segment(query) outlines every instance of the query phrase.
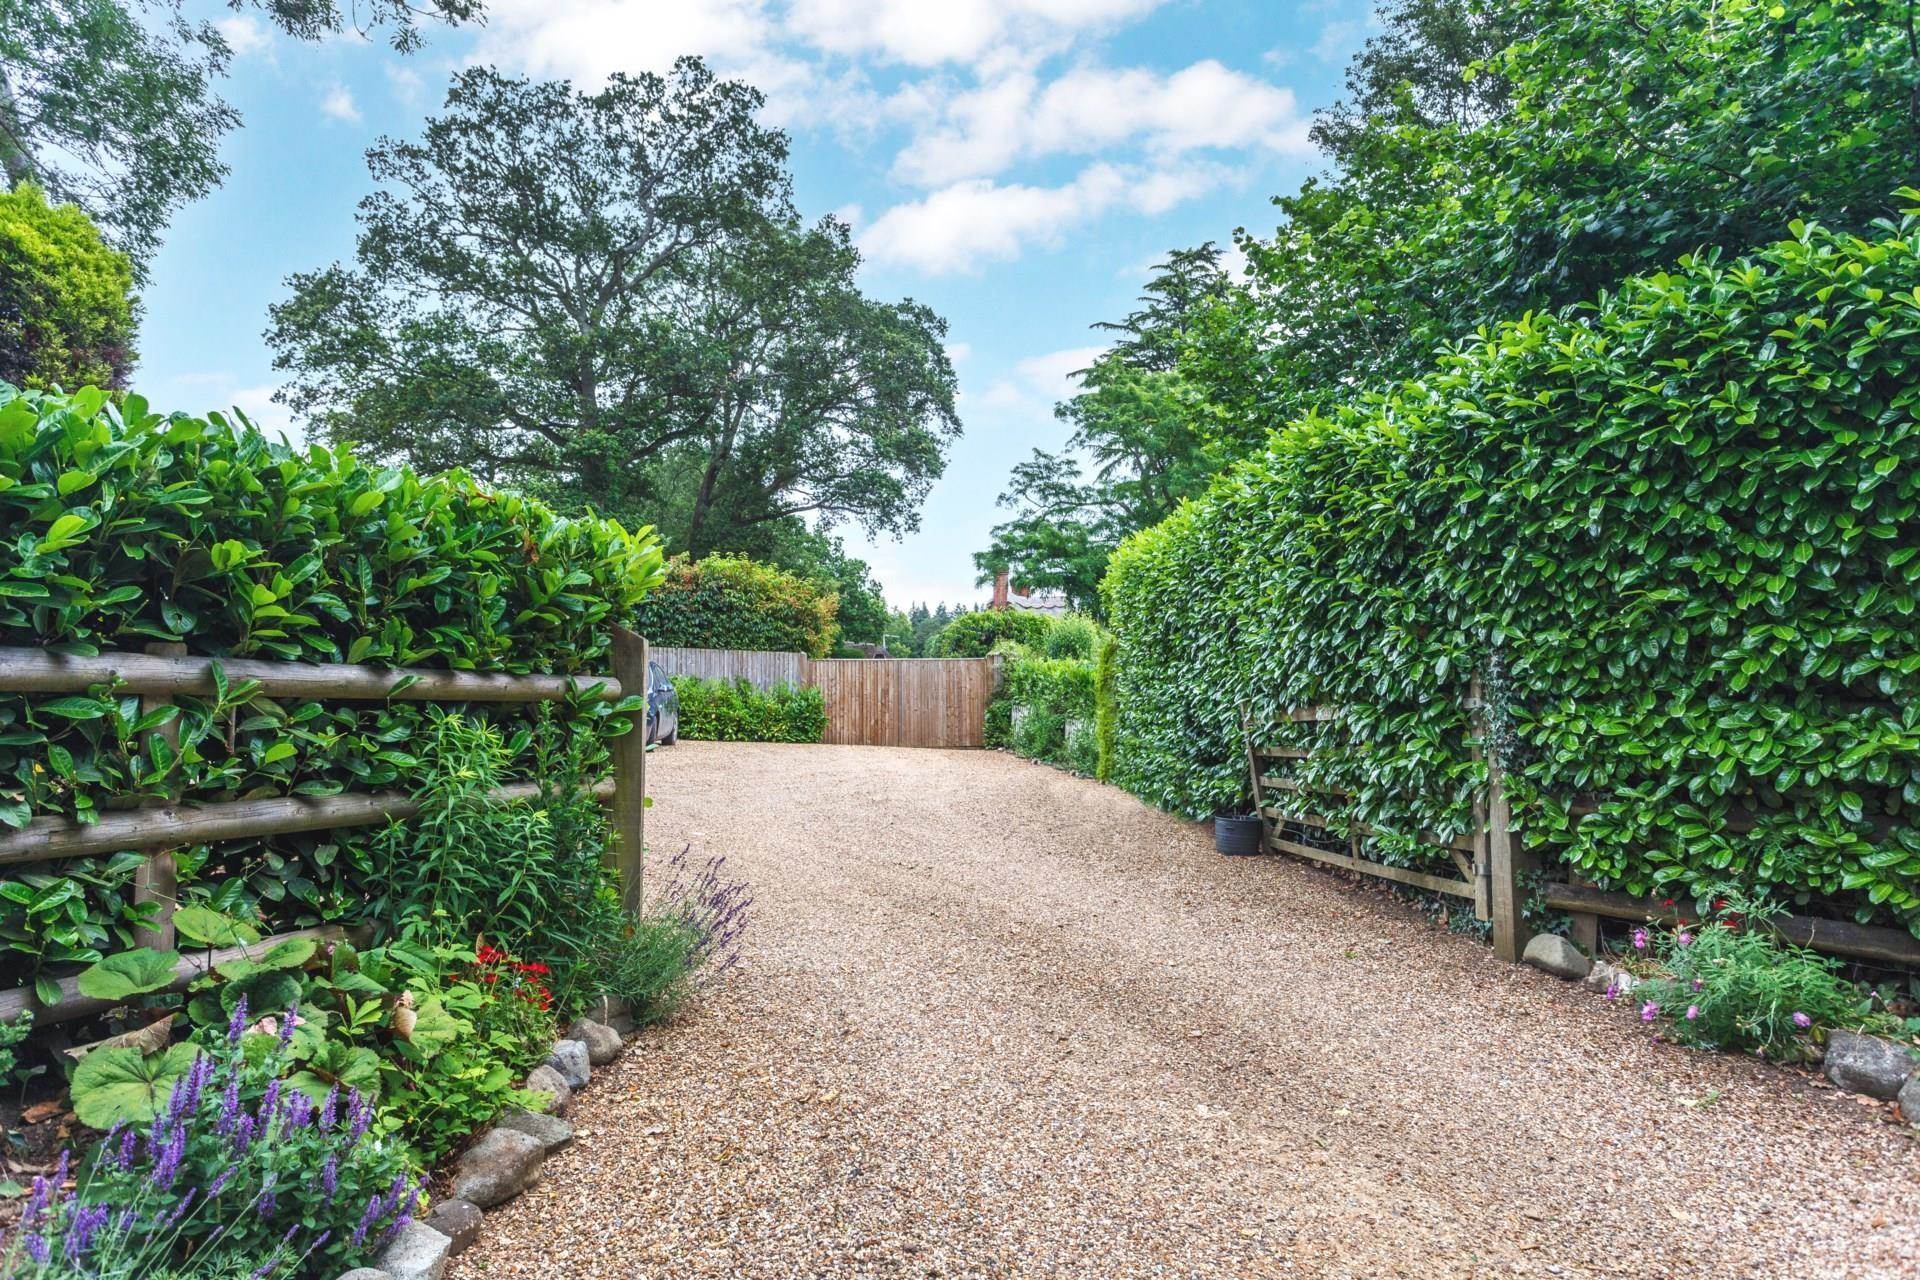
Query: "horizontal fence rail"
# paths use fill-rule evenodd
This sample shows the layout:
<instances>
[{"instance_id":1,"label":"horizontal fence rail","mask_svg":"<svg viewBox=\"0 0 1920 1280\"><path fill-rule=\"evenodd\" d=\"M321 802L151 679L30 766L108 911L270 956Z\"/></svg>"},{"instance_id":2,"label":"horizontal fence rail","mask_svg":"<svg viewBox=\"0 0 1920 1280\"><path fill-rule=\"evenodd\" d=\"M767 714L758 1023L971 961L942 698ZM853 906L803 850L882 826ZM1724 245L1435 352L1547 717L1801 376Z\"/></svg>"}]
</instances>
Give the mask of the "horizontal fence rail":
<instances>
[{"instance_id":1,"label":"horizontal fence rail","mask_svg":"<svg viewBox=\"0 0 1920 1280\"><path fill-rule=\"evenodd\" d=\"M342 701L381 700L522 704L589 698L613 700L647 688L648 649L644 638L617 626L612 637L612 675L517 675L340 664L307 664L185 656L178 645L155 646L146 654L113 653L81 658L34 649L0 648L0 694L74 693L99 688L140 695L143 714L177 696L216 696L223 680L228 689L250 687L256 696ZM405 821L423 807L411 794L391 791L314 797L284 796L195 804L177 797L104 812L86 824L61 816L36 817L19 829L0 829L0 868L130 851L147 853L134 881L135 901L155 906L155 923L139 931L138 943L166 950L174 946L173 914L177 905L174 851L190 845ZM632 728L613 742L613 775L595 786L594 795L613 809L607 865L617 873L627 908L638 910L644 836L646 711L631 712ZM119 1003L82 996L75 975L58 979L60 996L44 1005L27 989L0 992L0 1022L30 1011L43 1023L97 1014ZM212 966L247 954L247 947L193 954L181 961L173 990L185 986ZM539 785L529 782L494 789L489 796L500 803L522 802L538 797ZM340 936L338 927L326 926L266 938L258 947L291 938Z\"/></svg>"},{"instance_id":2,"label":"horizontal fence rail","mask_svg":"<svg viewBox=\"0 0 1920 1280\"><path fill-rule=\"evenodd\" d=\"M86 657L65 656L34 649L0 648L0 692L27 693L81 692L98 685L112 685L136 694L212 696L218 691L213 671L217 662L230 687L257 681L264 696L343 700L459 701L513 703L560 701L579 694L615 700L624 695L620 680L606 676L572 677L544 675L515 676L429 669L387 668L340 664L307 664L117 653Z\"/></svg>"}]
</instances>

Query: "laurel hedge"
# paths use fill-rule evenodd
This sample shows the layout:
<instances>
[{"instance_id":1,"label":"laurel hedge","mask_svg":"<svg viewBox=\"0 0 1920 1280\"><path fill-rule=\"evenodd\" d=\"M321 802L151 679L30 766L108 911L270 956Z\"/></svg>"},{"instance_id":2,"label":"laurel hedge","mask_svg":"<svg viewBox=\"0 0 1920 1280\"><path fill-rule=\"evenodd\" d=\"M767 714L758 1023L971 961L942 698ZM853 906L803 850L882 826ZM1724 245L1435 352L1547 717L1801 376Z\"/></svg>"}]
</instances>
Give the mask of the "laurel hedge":
<instances>
[{"instance_id":1,"label":"laurel hedge","mask_svg":"<svg viewBox=\"0 0 1920 1280\"><path fill-rule=\"evenodd\" d=\"M795 574L745 557L714 555L696 561L683 554L670 560L664 580L639 611L639 625L651 641L657 645L802 653L817 659L832 654L839 635L837 616L840 597Z\"/></svg>"},{"instance_id":2,"label":"laurel hedge","mask_svg":"<svg viewBox=\"0 0 1920 1280\"><path fill-rule=\"evenodd\" d=\"M432 477L365 465L345 450L293 450L223 416L158 415L137 395L116 406L103 391L52 395L0 387L0 645L86 654L178 641L196 655L524 673L604 673L611 623L628 621L662 574L662 553L651 531L629 532L608 519L562 517L534 500L486 489L460 473ZM150 746L150 732L168 712L141 715L139 699L110 688L52 698L0 693L0 824L16 828L43 814L90 820L100 810L175 791L194 803L279 794L319 795L413 784L425 705L270 700L233 681L217 699L179 698L180 752ZM128 885L137 858L129 855L11 868L0 880L0 986L40 977L47 964L89 961L126 943L140 918ZM276 926L298 926L349 914L356 896L354 840L319 836L236 842L180 854L184 891ZM583 701L559 712L616 732L607 704ZM523 722L524 708L476 709L476 713ZM528 734L510 739L524 757Z\"/></svg>"},{"instance_id":3,"label":"laurel hedge","mask_svg":"<svg viewBox=\"0 0 1920 1280\"><path fill-rule=\"evenodd\" d=\"M1321 806L1380 826L1379 856L1411 863L1433 855L1409 839L1419 828L1465 831L1482 771L1472 758L1467 685L1480 676L1524 837L1556 869L1633 893L1706 894L1723 882L1920 927L1920 622L1920 452L1913 409L1920 394L1920 227L1911 216L1862 240L1795 223L1789 238L1735 261L1701 254L1561 314L1523 316L1441 352L1426 378L1298 419L1164 523L1135 536L1116 553L1103 588L1115 651L1115 779L1152 802L1193 816L1243 803L1247 784L1239 721L1244 707L1263 736L1317 747L1299 771ZM1318 703L1343 708L1334 724L1288 725L1283 710Z\"/></svg>"}]
</instances>

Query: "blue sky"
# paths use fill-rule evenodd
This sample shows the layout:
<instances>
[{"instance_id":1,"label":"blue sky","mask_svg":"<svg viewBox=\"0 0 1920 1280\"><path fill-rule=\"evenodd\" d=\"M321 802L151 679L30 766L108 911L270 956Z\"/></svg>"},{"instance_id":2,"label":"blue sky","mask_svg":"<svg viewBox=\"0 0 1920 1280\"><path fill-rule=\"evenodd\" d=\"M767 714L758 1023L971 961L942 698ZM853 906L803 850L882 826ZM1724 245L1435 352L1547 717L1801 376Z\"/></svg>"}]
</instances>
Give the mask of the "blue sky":
<instances>
[{"instance_id":1,"label":"blue sky","mask_svg":"<svg viewBox=\"0 0 1920 1280\"><path fill-rule=\"evenodd\" d=\"M306 46L208 0L193 2L220 22L237 54L225 92L246 122L224 145L228 182L175 219L147 290L138 386L156 406L197 411L237 404L268 428L299 430L271 400L277 381L260 332L288 274L351 256L355 205L369 188L362 152L378 135L413 136L457 67L478 60L527 74L590 83L615 70L662 70L677 54L697 53L768 92L767 119L790 131L798 202L810 217L835 211L852 223L867 258L863 282L874 296L921 298L949 319L965 432L927 502L920 533L874 542L846 529L848 547L870 560L892 603L981 600L969 556L986 545L1008 469L1035 447L1057 447L1067 435L1050 410L1101 342L1091 323L1124 315L1150 267L1166 250L1273 225L1270 199L1322 167L1304 136L1313 111L1337 97L1346 61L1371 30L1368 0L490 0L488 25L475 31L433 31L426 50L403 58L379 40L346 37Z\"/></svg>"}]
</instances>

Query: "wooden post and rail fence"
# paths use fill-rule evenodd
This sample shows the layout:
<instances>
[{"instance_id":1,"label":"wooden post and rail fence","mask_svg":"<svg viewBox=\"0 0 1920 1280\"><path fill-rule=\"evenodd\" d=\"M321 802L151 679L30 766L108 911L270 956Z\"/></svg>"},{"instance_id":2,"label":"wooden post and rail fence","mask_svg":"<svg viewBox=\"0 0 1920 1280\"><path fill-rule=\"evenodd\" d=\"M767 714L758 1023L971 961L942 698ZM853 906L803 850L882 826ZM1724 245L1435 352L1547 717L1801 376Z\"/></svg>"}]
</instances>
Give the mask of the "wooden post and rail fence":
<instances>
[{"instance_id":1,"label":"wooden post and rail fence","mask_svg":"<svg viewBox=\"0 0 1920 1280\"><path fill-rule=\"evenodd\" d=\"M36 649L0 648L0 693L83 693L101 686L140 696L143 715L178 695L215 696L215 663L230 686L257 681L259 696L338 701L388 701L531 704L582 696L612 701L647 690L648 646L643 637L617 626L612 633L612 674L576 676L485 674L444 670L186 657L181 646L152 646L148 654L112 653L89 657L64 656ZM18 865L133 851L146 855L134 878L134 901L154 905L153 920L138 935L140 945L172 949L177 887L173 852L198 843L372 825L413 817L422 807L409 793L382 791L318 797L284 796L189 805L174 797L148 801L137 808L105 811L89 824L55 816L35 818L19 829L0 828L0 874ZM645 707L634 711L632 729L614 740L611 776L594 790L611 808L612 838L606 856L630 912L638 910L641 901L645 802ZM71 976L60 980L60 998L42 1005L27 988L0 992L0 1022L30 1011L44 1024L102 1012L115 1002L83 996ZM180 962L173 988L180 989L211 967L242 956L248 947L190 954ZM320 926L263 938L256 948L293 938L336 939L345 933L339 926ZM539 787L527 782L498 788L493 798L509 802L535 798ZM155 733L177 735L177 719Z\"/></svg>"},{"instance_id":2,"label":"wooden post and rail fence","mask_svg":"<svg viewBox=\"0 0 1920 1280\"><path fill-rule=\"evenodd\" d=\"M744 680L763 690L782 684L821 689L827 716L827 744L942 748L978 748L984 746L984 710L1002 680L999 658L894 658L812 659L801 653L661 647L652 650L653 659L669 674L720 680Z\"/></svg>"},{"instance_id":3,"label":"wooden post and rail fence","mask_svg":"<svg viewBox=\"0 0 1920 1280\"><path fill-rule=\"evenodd\" d=\"M1290 854L1357 873L1471 901L1477 919L1490 921L1494 950L1503 960L1517 961L1531 935L1524 916L1530 887L1541 906L1573 914L1575 940L1594 952L1600 917L1671 924L1686 915L1680 908L1579 883L1549 882L1530 886L1535 865L1514 826L1499 752L1488 748L1491 738L1480 686L1476 680L1466 697L1473 759L1486 765L1486 783L1475 799L1472 831L1450 838L1423 829L1417 841L1444 851L1454 864L1457 877L1392 865L1366 857L1366 839L1377 831L1361 821L1346 822L1317 813L1312 795L1342 799L1346 793L1308 786L1272 771L1315 754L1308 748L1260 745L1244 706L1241 715L1256 810L1263 819L1263 843L1269 852ZM1903 930L1866 926L1833 918L1786 915L1774 919L1771 927L1788 942L1833 954L1920 970L1920 939ZM1282 718L1290 724L1330 723L1341 719L1340 708L1319 706L1290 709ZM1325 849L1312 842L1307 829L1321 832L1322 843L1344 838L1345 851ZM1737 830L1753 828L1754 816L1736 812L1728 824ZM1573 805L1575 815L1595 810L1589 801Z\"/></svg>"}]
</instances>

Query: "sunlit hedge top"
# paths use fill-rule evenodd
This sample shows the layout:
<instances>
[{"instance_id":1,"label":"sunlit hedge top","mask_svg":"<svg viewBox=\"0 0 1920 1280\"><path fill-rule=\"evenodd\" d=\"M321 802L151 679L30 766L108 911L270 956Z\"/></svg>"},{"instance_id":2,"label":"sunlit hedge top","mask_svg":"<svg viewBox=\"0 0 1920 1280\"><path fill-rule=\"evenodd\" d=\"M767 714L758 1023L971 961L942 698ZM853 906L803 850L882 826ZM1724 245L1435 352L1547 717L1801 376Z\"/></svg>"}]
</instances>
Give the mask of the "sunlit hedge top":
<instances>
[{"instance_id":1,"label":"sunlit hedge top","mask_svg":"<svg viewBox=\"0 0 1920 1280\"><path fill-rule=\"evenodd\" d=\"M695 561L682 554L669 563L663 585L647 602L640 614L641 625L650 640L659 645L804 653L822 659L831 652L838 636L838 596L795 574L745 557L714 555Z\"/></svg>"},{"instance_id":2,"label":"sunlit hedge top","mask_svg":"<svg viewBox=\"0 0 1920 1280\"><path fill-rule=\"evenodd\" d=\"M433 477L365 466L345 451L291 449L222 418L155 415L137 395L117 409L97 390L59 397L0 386L0 644L57 646L82 653L178 639L200 654L517 672L570 672L592 666L606 648L609 621L625 621L662 575L661 554L650 529L632 534L608 519L563 517L525 497L489 492L459 472Z\"/></svg>"},{"instance_id":3,"label":"sunlit hedge top","mask_svg":"<svg viewBox=\"0 0 1920 1280\"><path fill-rule=\"evenodd\" d=\"M1392 832L1464 830L1479 771L1468 755L1462 699L1470 676L1486 675L1527 838L1601 883L1635 892L1703 892L1728 879L1920 924L1920 705L1920 515L1920 457L1912 408L1920 387L1920 228L1911 219L1870 242L1808 228L1739 262L1696 257L1563 315L1530 315L1443 352L1427 379L1296 422L1167 522L1134 538L1116 554L1104 588L1119 645L1119 778L1156 803L1195 814L1235 801L1244 790L1238 705L1265 727L1288 705L1334 703L1349 711L1341 725L1289 730L1326 748L1303 775L1352 792L1351 810ZM1576 798L1599 806L1581 821L1568 816ZM1388 857L1418 856L1389 836Z\"/></svg>"}]
</instances>

